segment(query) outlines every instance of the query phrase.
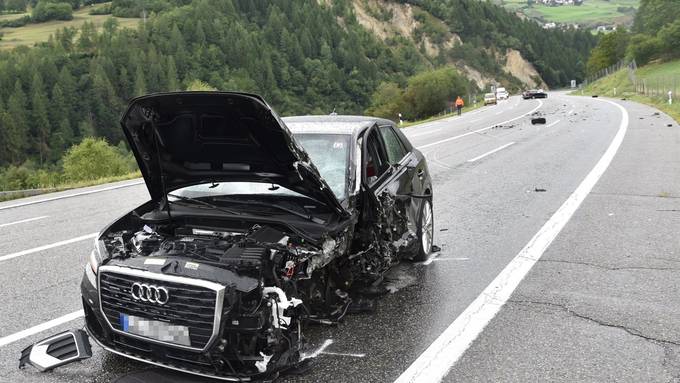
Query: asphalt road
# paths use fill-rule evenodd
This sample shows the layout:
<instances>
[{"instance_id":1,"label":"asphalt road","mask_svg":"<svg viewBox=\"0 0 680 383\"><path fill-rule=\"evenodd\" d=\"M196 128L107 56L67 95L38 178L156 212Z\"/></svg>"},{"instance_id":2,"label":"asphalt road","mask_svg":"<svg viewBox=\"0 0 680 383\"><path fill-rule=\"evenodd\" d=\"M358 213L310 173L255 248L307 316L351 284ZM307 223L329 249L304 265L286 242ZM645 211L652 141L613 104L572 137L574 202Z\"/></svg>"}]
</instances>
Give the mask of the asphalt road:
<instances>
[{"instance_id":1,"label":"asphalt road","mask_svg":"<svg viewBox=\"0 0 680 383\"><path fill-rule=\"evenodd\" d=\"M285 382L393 382L423 360L438 368L445 381L678 381L680 373L680 327L676 324L680 309L680 287L675 283L680 260L680 171L680 128L668 117L651 108L628 102L611 102L552 93L547 100L511 100L456 117L404 129L411 142L425 153L434 179L436 242L443 250L429 262L396 266L387 280L395 292L381 298L376 313L350 316L338 327L312 327L305 333L310 341L308 352L316 355L305 372L280 379ZM18 354L26 346L59 331L81 327L79 286L85 258L92 249L93 235L106 224L149 198L144 185L132 181L0 203L0 316L0 382L113 382L126 376L142 381L199 381L185 375L166 372L106 353L94 345L94 358L46 373L17 369ZM575 214L563 219L564 229L555 231L556 238L534 265L504 304L491 300L498 308L480 335L464 326L464 335L474 334L467 343L447 337L448 329L507 267L572 197L583 200ZM628 114L627 132L620 148L590 193L573 196L621 133L623 115ZM443 339L463 354L448 362L445 355L426 352ZM530 125L528 113L540 112L547 120L547 125ZM418 375L419 382L440 380L429 372Z\"/></svg>"}]
</instances>

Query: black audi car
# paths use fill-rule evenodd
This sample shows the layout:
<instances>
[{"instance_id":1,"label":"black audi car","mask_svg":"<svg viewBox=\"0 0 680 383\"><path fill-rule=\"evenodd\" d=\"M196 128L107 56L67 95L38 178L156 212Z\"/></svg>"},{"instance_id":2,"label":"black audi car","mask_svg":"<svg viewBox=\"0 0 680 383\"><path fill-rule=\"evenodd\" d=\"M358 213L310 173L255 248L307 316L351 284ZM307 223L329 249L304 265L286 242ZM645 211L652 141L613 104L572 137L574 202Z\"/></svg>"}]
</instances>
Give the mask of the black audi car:
<instances>
[{"instance_id":1,"label":"black audi car","mask_svg":"<svg viewBox=\"0 0 680 383\"><path fill-rule=\"evenodd\" d=\"M152 199L112 223L98 235L81 285L87 332L103 349L132 359L199 375L231 381L245 381L273 376L302 362L304 327L310 323L331 324L341 320L364 289L374 285L391 266L403 259L425 260L433 247L432 183L424 157L389 120L354 116L322 116L279 118L259 95L223 92L186 92L148 95L132 100L121 122ZM30 348L22 358L30 359Z\"/></svg>"},{"instance_id":2,"label":"black audi car","mask_svg":"<svg viewBox=\"0 0 680 383\"><path fill-rule=\"evenodd\" d=\"M542 89L531 89L523 92L522 95L523 99L547 98L548 97L547 92Z\"/></svg>"}]
</instances>

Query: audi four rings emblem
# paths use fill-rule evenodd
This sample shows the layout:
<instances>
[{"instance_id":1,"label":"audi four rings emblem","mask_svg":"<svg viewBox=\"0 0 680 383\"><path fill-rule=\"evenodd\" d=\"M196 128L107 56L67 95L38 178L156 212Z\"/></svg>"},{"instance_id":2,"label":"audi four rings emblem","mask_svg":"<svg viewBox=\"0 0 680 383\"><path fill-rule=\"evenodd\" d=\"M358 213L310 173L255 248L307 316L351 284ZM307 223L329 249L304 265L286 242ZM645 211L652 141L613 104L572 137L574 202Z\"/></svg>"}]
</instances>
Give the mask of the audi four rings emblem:
<instances>
[{"instance_id":1,"label":"audi four rings emblem","mask_svg":"<svg viewBox=\"0 0 680 383\"><path fill-rule=\"evenodd\" d=\"M161 305L166 304L169 300L169 292L165 287L161 287L147 284L143 283L135 282L131 288L131 295L133 299L145 302L155 303Z\"/></svg>"}]
</instances>

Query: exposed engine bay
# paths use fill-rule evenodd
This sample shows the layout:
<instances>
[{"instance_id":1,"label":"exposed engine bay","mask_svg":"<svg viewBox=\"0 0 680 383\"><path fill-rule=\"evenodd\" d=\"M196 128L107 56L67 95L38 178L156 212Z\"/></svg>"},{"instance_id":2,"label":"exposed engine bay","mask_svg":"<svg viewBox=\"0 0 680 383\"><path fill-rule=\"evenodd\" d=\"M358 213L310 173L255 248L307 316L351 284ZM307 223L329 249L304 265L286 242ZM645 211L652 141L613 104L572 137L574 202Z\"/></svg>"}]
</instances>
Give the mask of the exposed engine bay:
<instances>
[{"instance_id":1,"label":"exposed engine bay","mask_svg":"<svg viewBox=\"0 0 680 383\"><path fill-rule=\"evenodd\" d=\"M99 238L111 260L104 264L144 270L153 273L186 277L215 282L226 287L221 316L222 328L215 347L210 349L208 359L213 362L214 367L236 376L249 376L278 371L299 363L302 344L301 323L305 321L329 324L335 323L345 315L351 302L348 293L342 288L350 286L349 276L340 272L338 254L343 254L347 245L343 240L327 239L319 249L301 238L272 226L254 225L244 232L165 224L144 226L138 231L114 231ZM175 299L171 289L168 300ZM159 314L161 320L168 319Z\"/></svg>"}]
</instances>

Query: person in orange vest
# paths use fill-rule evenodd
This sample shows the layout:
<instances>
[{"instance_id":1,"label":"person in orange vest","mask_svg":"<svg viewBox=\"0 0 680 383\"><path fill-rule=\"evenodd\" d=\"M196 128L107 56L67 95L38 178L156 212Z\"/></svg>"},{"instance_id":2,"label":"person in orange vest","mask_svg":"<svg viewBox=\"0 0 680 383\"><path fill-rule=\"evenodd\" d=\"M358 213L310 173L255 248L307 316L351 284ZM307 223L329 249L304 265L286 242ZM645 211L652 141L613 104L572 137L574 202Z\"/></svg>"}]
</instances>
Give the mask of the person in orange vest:
<instances>
[{"instance_id":1,"label":"person in orange vest","mask_svg":"<svg viewBox=\"0 0 680 383\"><path fill-rule=\"evenodd\" d=\"M462 112L462 109L464 105L464 103L463 99L459 96L458 96L455 102L455 104L457 111L458 116L460 116Z\"/></svg>"}]
</instances>

